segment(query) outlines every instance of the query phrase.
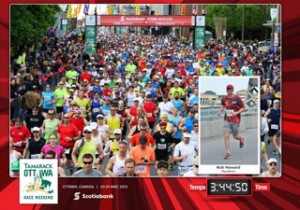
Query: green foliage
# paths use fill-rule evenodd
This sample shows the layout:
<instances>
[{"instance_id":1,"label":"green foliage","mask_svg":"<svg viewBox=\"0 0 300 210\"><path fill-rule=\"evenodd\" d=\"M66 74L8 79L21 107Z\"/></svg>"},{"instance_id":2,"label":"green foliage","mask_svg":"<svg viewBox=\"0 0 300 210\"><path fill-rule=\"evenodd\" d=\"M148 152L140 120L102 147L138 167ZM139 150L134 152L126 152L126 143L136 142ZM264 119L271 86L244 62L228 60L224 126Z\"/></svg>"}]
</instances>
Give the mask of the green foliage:
<instances>
[{"instance_id":1,"label":"green foliage","mask_svg":"<svg viewBox=\"0 0 300 210\"><path fill-rule=\"evenodd\" d=\"M265 28L261 25L270 19L270 6L260 5L208 5L206 8L207 13L206 18L206 22L208 30L215 32L215 27L213 19L215 17L227 17L227 35L230 35L230 33L233 33L237 36L234 38L241 38L242 29L243 13L243 6L245 13L245 39L257 38L263 35L259 33Z\"/></svg>"},{"instance_id":2,"label":"green foliage","mask_svg":"<svg viewBox=\"0 0 300 210\"><path fill-rule=\"evenodd\" d=\"M36 36L40 39L44 36L46 32L48 27L52 27L55 22L55 13L61 11L61 8L57 5L11 5L11 23L10 27L11 45L12 52L17 52L22 45L26 44L33 43Z\"/></svg>"}]
</instances>

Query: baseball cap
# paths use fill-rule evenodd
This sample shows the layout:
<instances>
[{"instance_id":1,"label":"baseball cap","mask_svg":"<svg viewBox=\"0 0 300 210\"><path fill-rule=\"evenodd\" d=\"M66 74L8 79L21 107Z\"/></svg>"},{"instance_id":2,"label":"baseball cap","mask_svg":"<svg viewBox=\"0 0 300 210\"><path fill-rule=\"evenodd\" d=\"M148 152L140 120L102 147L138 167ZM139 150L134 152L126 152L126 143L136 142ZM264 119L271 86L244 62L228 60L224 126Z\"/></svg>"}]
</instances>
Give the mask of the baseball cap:
<instances>
[{"instance_id":1,"label":"baseball cap","mask_svg":"<svg viewBox=\"0 0 300 210\"><path fill-rule=\"evenodd\" d=\"M134 101L139 101L139 99L138 98L134 98L133 102Z\"/></svg>"},{"instance_id":2,"label":"baseball cap","mask_svg":"<svg viewBox=\"0 0 300 210\"><path fill-rule=\"evenodd\" d=\"M97 127L97 123L96 122L92 122L90 125L90 127L93 129L91 130L95 130Z\"/></svg>"},{"instance_id":3,"label":"baseball cap","mask_svg":"<svg viewBox=\"0 0 300 210\"><path fill-rule=\"evenodd\" d=\"M115 129L114 132L114 134L122 134L122 131L119 129Z\"/></svg>"},{"instance_id":4,"label":"baseball cap","mask_svg":"<svg viewBox=\"0 0 300 210\"><path fill-rule=\"evenodd\" d=\"M234 89L234 86L230 84L229 85L228 84L226 89Z\"/></svg>"},{"instance_id":5,"label":"baseball cap","mask_svg":"<svg viewBox=\"0 0 300 210\"><path fill-rule=\"evenodd\" d=\"M274 105L276 103L280 103L280 101L278 100L274 100Z\"/></svg>"},{"instance_id":6,"label":"baseball cap","mask_svg":"<svg viewBox=\"0 0 300 210\"><path fill-rule=\"evenodd\" d=\"M165 122L160 122L159 125L160 127L167 126L167 123Z\"/></svg>"},{"instance_id":7,"label":"baseball cap","mask_svg":"<svg viewBox=\"0 0 300 210\"><path fill-rule=\"evenodd\" d=\"M76 79L75 75L74 77L73 75L72 79Z\"/></svg>"},{"instance_id":8,"label":"baseball cap","mask_svg":"<svg viewBox=\"0 0 300 210\"><path fill-rule=\"evenodd\" d=\"M274 158L270 158L267 162L267 164L274 163L278 163L278 161Z\"/></svg>"},{"instance_id":9,"label":"baseball cap","mask_svg":"<svg viewBox=\"0 0 300 210\"><path fill-rule=\"evenodd\" d=\"M97 118L102 118L103 120L104 116L101 114L99 114L99 116L98 114L96 118L99 119Z\"/></svg>"},{"instance_id":10,"label":"baseball cap","mask_svg":"<svg viewBox=\"0 0 300 210\"><path fill-rule=\"evenodd\" d=\"M30 130L33 132L38 131L39 133L40 129L39 127L34 127Z\"/></svg>"},{"instance_id":11,"label":"baseball cap","mask_svg":"<svg viewBox=\"0 0 300 210\"><path fill-rule=\"evenodd\" d=\"M144 135L139 138L139 143L142 144L146 144L147 142L147 140L146 135L145 137Z\"/></svg>"},{"instance_id":12,"label":"baseball cap","mask_svg":"<svg viewBox=\"0 0 300 210\"><path fill-rule=\"evenodd\" d=\"M84 129L84 131L87 131L92 132L92 130L91 126L85 126Z\"/></svg>"},{"instance_id":13,"label":"baseball cap","mask_svg":"<svg viewBox=\"0 0 300 210\"><path fill-rule=\"evenodd\" d=\"M168 98L168 95L167 94L163 94L163 98Z\"/></svg>"},{"instance_id":14,"label":"baseball cap","mask_svg":"<svg viewBox=\"0 0 300 210\"><path fill-rule=\"evenodd\" d=\"M186 137L187 138L191 138L191 135L188 133L184 133L183 135L184 139Z\"/></svg>"},{"instance_id":15,"label":"baseball cap","mask_svg":"<svg viewBox=\"0 0 300 210\"><path fill-rule=\"evenodd\" d=\"M159 168L164 168L168 169L168 163L164 161L159 161L157 165L157 168L161 169Z\"/></svg>"}]
</instances>

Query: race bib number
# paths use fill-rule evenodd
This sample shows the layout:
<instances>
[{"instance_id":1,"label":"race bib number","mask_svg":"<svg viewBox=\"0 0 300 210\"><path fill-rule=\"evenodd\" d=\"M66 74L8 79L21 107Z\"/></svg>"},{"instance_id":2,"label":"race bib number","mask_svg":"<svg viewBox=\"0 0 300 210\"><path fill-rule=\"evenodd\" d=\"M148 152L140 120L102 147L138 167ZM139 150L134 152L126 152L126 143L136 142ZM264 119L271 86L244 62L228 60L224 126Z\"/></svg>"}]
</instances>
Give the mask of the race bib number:
<instances>
[{"instance_id":1,"label":"race bib number","mask_svg":"<svg viewBox=\"0 0 300 210\"><path fill-rule=\"evenodd\" d=\"M104 110L102 111L105 116L107 116L109 114L109 110Z\"/></svg>"},{"instance_id":2,"label":"race bib number","mask_svg":"<svg viewBox=\"0 0 300 210\"><path fill-rule=\"evenodd\" d=\"M162 149L166 149L167 145L165 144L158 144L157 147L157 149L164 150Z\"/></svg>"},{"instance_id":3,"label":"race bib number","mask_svg":"<svg viewBox=\"0 0 300 210\"><path fill-rule=\"evenodd\" d=\"M152 113L147 113L147 118L151 118L152 117Z\"/></svg>"},{"instance_id":4,"label":"race bib number","mask_svg":"<svg viewBox=\"0 0 300 210\"><path fill-rule=\"evenodd\" d=\"M32 156L31 154L31 159L40 159L40 154L33 154Z\"/></svg>"},{"instance_id":5,"label":"race bib number","mask_svg":"<svg viewBox=\"0 0 300 210\"><path fill-rule=\"evenodd\" d=\"M93 113L96 113L100 111L100 109L98 108L94 108L92 109Z\"/></svg>"},{"instance_id":6,"label":"race bib number","mask_svg":"<svg viewBox=\"0 0 300 210\"><path fill-rule=\"evenodd\" d=\"M65 148L65 154L70 154L70 148Z\"/></svg>"},{"instance_id":7,"label":"race bib number","mask_svg":"<svg viewBox=\"0 0 300 210\"><path fill-rule=\"evenodd\" d=\"M226 116L228 117L232 117L233 115L233 110L226 110Z\"/></svg>"},{"instance_id":8,"label":"race bib number","mask_svg":"<svg viewBox=\"0 0 300 210\"><path fill-rule=\"evenodd\" d=\"M265 110L261 110L261 114L265 114Z\"/></svg>"},{"instance_id":9,"label":"race bib number","mask_svg":"<svg viewBox=\"0 0 300 210\"><path fill-rule=\"evenodd\" d=\"M83 112L85 109L85 107L81 106L80 105L80 110Z\"/></svg>"},{"instance_id":10,"label":"race bib number","mask_svg":"<svg viewBox=\"0 0 300 210\"><path fill-rule=\"evenodd\" d=\"M183 176L183 175L193 169L191 168L193 167L183 167L179 166L179 171L178 169L179 175L179 176Z\"/></svg>"},{"instance_id":11,"label":"race bib number","mask_svg":"<svg viewBox=\"0 0 300 210\"><path fill-rule=\"evenodd\" d=\"M271 129L276 130L280 129L279 128L279 126L275 124L271 124Z\"/></svg>"},{"instance_id":12,"label":"race bib number","mask_svg":"<svg viewBox=\"0 0 300 210\"><path fill-rule=\"evenodd\" d=\"M145 166L139 165L141 166L136 166L136 172L139 173L146 173L147 169L147 166Z\"/></svg>"}]
</instances>

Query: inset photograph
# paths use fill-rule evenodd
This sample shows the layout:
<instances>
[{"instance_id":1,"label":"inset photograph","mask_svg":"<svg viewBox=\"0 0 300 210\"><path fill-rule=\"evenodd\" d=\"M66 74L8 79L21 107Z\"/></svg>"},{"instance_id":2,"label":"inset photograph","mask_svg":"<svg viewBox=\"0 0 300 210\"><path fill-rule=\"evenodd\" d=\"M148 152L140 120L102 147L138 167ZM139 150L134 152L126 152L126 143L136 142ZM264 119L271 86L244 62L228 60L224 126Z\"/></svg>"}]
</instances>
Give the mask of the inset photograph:
<instances>
[{"instance_id":1,"label":"inset photograph","mask_svg":"<svg viewBox=\"0 0 300 210\"><path fill-rule=\"evenodd\" d=\"M200 77L199 81L200 99L200 118L201 122L200 154L200 160L199 173L204 174L259 174L260 170L260 106L259 101L260 93L260 81L258 77L232 77L228 78L206 77Z\"/></svg>"}]
</instances>

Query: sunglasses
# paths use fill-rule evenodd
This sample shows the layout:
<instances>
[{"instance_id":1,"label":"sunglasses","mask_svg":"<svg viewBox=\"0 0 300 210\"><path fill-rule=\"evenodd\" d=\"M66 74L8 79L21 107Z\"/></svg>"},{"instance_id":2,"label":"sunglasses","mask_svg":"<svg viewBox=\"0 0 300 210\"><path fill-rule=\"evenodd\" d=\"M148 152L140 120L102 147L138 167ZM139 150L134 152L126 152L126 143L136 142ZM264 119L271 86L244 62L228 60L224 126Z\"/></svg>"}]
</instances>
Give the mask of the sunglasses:
<instances>
[{"instance_id":1,"label":"sunglasses","mask_svg":"<svg viewBox=\"0 0 300 210\"><path fill-rule=\"evenodd\" d=\"M84 166L85 165L89 165L93 163L92 161L88 162L83 161Z\"/></svg>"},{"instance_id":2,"label":"sunglasses","mask_svg":"<svg viewBox=\"0 0 300 210\"><path fill-rule=\"evenodd\" d=\"M55 140L57 138L48 138L51 140Z\"/></svg>"},{"instance_id":3,"label":"sunglasses","mask_svg":"<svg viewBox=\"0 0 300 210\"><path fill-rule=\"evenodd\" d=\"M86 131L83 133L90 134L91 134L91 132Z\"/></svg>"},{"instance_id":4,"label":"sunglasses","mask_svg":"<svg viewBox=\"0 0 300 210\"><path fill-rule=\"evenodd\" d=\"M142 131L146 131L148 129L139 129Z\"/></svg>"},{"instance_id":5,"label":"sunglasses","mask_svg":"<svg viewBox=\"0 0 300 210\"><path fill-rule=\"evenodd\" d=\"M277 166L277 163L270 163L270 166Z\"/></svg>"},{"instance_id":6,"label":"sunglasses","mask_svg":"<svg viewBox=\"0 0 300 210\"><path fill-rule=\"evenodd\" d=\"M198 124L195 124L194 127L198 127Z\"/></svg>"},{"instance_id":7,"label":"sunglasses","mask_svg":"<svg viewBox=\"0 0 300 210\"><path fill-rule=\"evenodd\" d=\"M125 167L128 169L133 169L135 167Z\"/></svg>"},{"instance_id":8,"label":"sunglasses","mask_svg":"<svg viewBox=\"0 0 300 210\"><path fill-rule=\"evenodd\" d=\"M48 115L54 115L54 113L48 113Z\"/></svg>"},{"instance_id":9,"label":"sunglasses","mask_svg":"<svg viewBox=\"0 0 300 210\"><path fill-rule=\"evenodd\" d=\"M69 117L64 117L64 119L69 119Z\"/></svg>"},{"instance_id":10,"label":"sunglasses","mask_svg":"<svg viewBox=\"0 0 300 210\"><path fill-rule=\"evenodd\" d=\"M200 166L197 165L193 165L197 168Z\"/></svg>"},{"instance_id":11,"label":"sunglasses","mask_svg":"<svg viewBox=\"0 0 300 210\"><path fill-rule=\"evenodd\" d=\"M39 133L39 131L33 131L33 133Z\"/></svg>"},{"instance_id":12,"label":"sunglasses","mask_svg":"<svg viewBox=\"0 0 300 210\"><path fill-rule=\"evenodd\" d=\"M58 85L62 85L64 84L60 84Z\"/></svg>"},{"instance_id":13,"label":"sunglasses","mask_svg":"<svg viewBox=\"0 0 300 210\"><path fill-rule=\"evenodd\" d=\"M162 129L166 129L166 127L159 127Z\"/></svg>"}]
</instances>

